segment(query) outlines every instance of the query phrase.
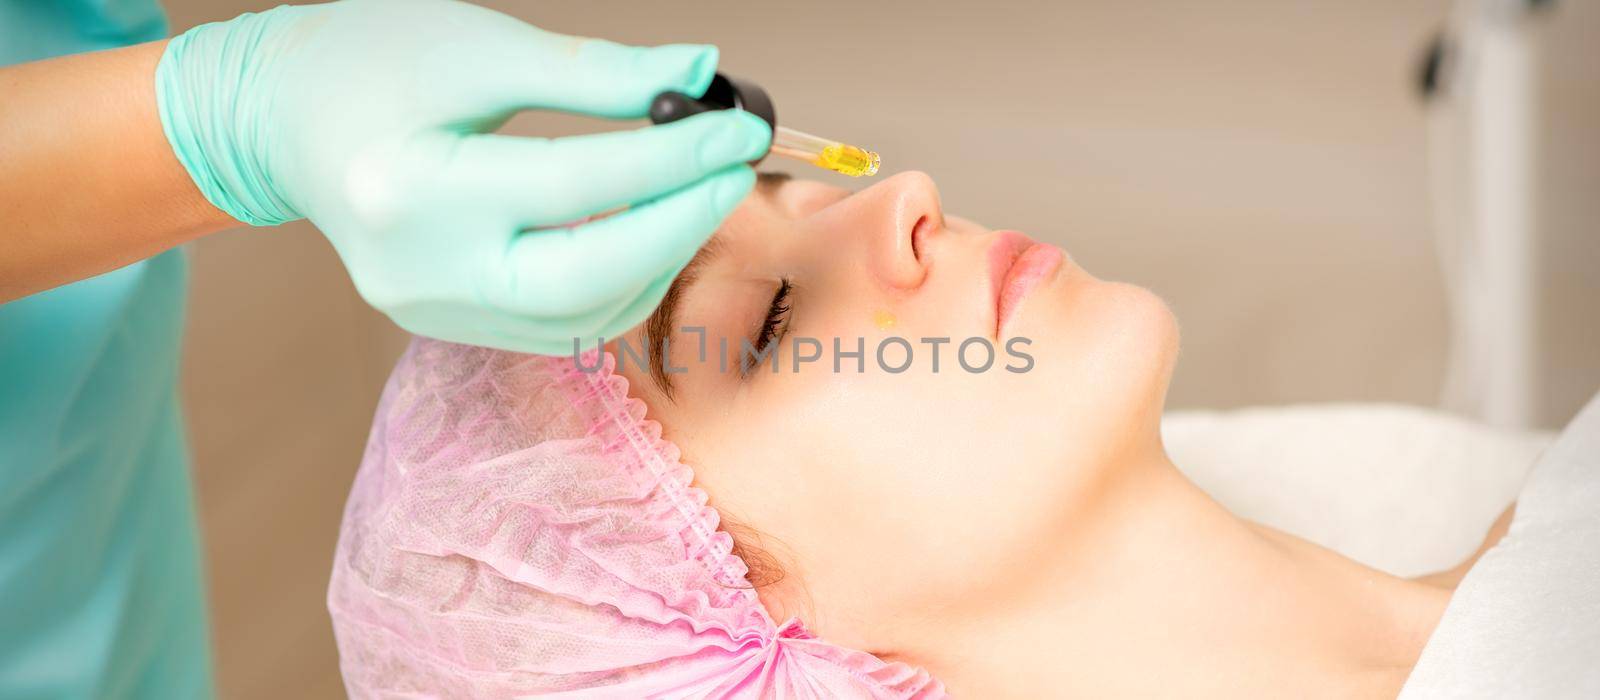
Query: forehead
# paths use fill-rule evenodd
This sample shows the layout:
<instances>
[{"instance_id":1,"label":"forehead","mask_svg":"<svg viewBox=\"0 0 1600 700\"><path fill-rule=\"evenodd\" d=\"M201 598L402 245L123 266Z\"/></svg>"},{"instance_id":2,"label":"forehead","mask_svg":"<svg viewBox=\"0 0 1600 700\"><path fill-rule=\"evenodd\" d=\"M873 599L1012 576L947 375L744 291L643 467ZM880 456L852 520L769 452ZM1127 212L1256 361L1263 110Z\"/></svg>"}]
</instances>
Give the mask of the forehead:
<instances>
[{"instance_id":1,"label":"forehead","mask_svg":"<svg viewBox=\"0 0 1600 700\"><path fill-rule=\"evenodd\" d=\"M696 260L690 266L691 270L700 267L728 247L750 239L771 226L779 218L791 218L783 204L782 188L793 179L789 174L774 172L759 172L754 190L722 223L712 237L696 256Z\"/></svg>"},{"instance_id":2,"label":"forehead","mask_svg":"<svg viewBox=\"0 0 1600 700\"><path fill-rule=\"evenodd\" d=\"M789 173L775 172L759 172L754 190L725 222L739 223L743 220L765 217L779 217L785 219L797 219L802 218L850 194L850 190L815 180L793 178Z\"/></svg>"}]
</instances>

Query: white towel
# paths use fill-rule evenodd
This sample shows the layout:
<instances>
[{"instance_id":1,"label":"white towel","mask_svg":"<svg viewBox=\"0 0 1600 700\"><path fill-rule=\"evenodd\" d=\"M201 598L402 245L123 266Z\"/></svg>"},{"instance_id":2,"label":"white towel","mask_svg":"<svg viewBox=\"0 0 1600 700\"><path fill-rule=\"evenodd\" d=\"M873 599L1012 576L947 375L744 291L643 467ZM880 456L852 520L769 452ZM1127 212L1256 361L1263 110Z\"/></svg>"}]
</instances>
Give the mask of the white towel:
<instances>
[{"instance_id":1,"label":"white towel","mask_svg":"<svg viewBox=\"0 0 1600 700\"><path fill-rule=\"evenodd\" d=\"M1429 698L1600 698L1600 398L1597 394L1538 461L1519 494L1517 511L1506 537L1480 559L1461 582L1400 695L1405 700Z\"/></svg>"}]
</instances>

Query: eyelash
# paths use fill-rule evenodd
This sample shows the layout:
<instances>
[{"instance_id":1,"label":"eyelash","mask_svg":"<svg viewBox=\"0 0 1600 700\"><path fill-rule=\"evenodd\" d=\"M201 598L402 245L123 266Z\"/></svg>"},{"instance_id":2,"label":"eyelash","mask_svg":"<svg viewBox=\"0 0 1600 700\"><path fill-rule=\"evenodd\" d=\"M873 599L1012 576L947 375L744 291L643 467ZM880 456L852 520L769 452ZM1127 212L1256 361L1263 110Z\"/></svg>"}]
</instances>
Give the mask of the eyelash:
<instances>
[{"instance_id":1,"label":"eyelash","mask_svg":"<svg viewBox=\"0 0 1600 700\"><path fill-rule=\"evenodd\" d=\"M787 333L788 328L786 323L791 307L789 300L793 287L789 279L783 278L773 297L767 313L752 345L757 354L765 352L768 347ZM742 361L744 373L748 374L754 367L749 365L754 359L747 357Z\"/></svg>"}]
</instances>

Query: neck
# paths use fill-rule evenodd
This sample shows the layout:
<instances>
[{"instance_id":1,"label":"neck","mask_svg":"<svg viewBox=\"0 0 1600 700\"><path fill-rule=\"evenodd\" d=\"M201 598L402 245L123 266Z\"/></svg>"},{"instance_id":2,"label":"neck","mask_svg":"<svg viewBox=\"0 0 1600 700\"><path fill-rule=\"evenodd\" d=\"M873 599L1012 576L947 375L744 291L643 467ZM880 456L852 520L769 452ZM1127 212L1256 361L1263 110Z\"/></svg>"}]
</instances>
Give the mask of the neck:
<instances>
[{"instance_id":1,"label":"neck","mask_svg":"<svg viewBox=\"0 0 1600 700\"><path fill-rule=\"evenodd\" d=\"M1234 517L1180 474L1162 454L1124 468L1104 481L1072 533L1043 547L1035 570L992 603L959 620L941 619L941 629L928 631L926 649L908 649L907 659L923 665L958 696L1038 697L1043 689L1066 696L1276 696L1317 694L1395 696L1449 600L1447 591L1383 574L1311 543Z\"/></svg>"}]
</instances>

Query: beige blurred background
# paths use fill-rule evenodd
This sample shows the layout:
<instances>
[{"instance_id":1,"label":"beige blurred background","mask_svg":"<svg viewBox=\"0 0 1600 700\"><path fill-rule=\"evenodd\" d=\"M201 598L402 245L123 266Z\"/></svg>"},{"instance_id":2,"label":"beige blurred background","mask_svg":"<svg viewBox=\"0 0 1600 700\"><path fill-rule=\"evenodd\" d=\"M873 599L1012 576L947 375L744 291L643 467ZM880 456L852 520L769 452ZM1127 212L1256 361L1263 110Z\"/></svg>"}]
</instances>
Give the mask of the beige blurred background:
<instances>
[{"instance_id":1,"label":"beige blurred background","mask_svg":"<svg viewBox=\"0 0 1600 700\"><path fill-rule=\"evenodd\" d=\"M1433 404L1438 397L1446 339L1446 307L1432 244L1422 105L1413 78L1427 39L1443 25L1447 0L1367 0L1108 3L1079 0L1014 4L937 2L650 3L592 1L489 4L549 29L634 43L709 42L720 45L724 69L760 81L775 97L783 124L877 148L889 172L920 168L938 180L947 209L995 227L1016 228L1063 246L1096 275L1148 285L1169 300L1183 324L1184 350L1170 398L1174 408L1353 400ZM405 338L358 299L329 246L304 222L273 229L228 232L193 245L193 291L184 380L205 532L220 691L228 698L330 698L343 696L323 595L341 510L382 382ZM166 0L176 30L273 4L235 0ZM1575 393L1593 392L1596 339L1591 329L1564 344ZM556 135L595 128L593 121L519 116L510 131ZM1576 406L1552 406L1550 420Z\"/></svg>"}]
</instances>

